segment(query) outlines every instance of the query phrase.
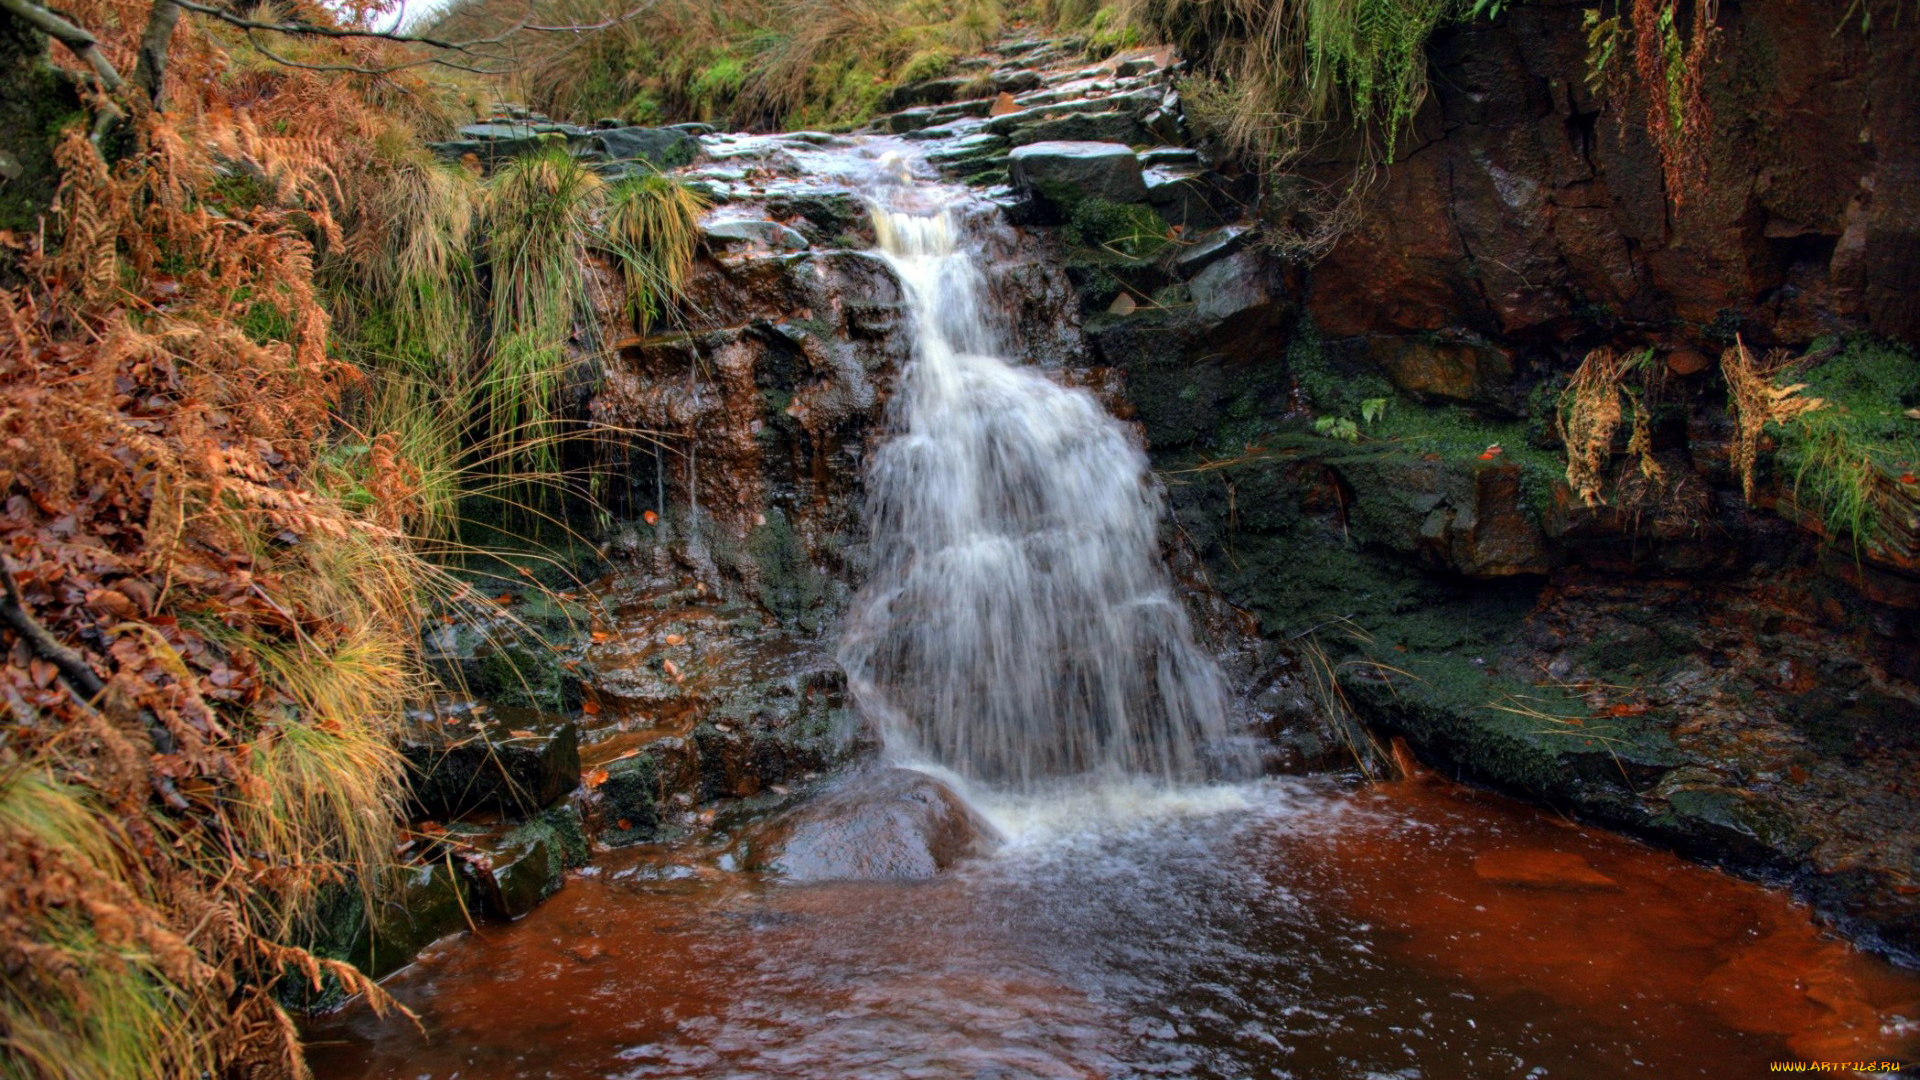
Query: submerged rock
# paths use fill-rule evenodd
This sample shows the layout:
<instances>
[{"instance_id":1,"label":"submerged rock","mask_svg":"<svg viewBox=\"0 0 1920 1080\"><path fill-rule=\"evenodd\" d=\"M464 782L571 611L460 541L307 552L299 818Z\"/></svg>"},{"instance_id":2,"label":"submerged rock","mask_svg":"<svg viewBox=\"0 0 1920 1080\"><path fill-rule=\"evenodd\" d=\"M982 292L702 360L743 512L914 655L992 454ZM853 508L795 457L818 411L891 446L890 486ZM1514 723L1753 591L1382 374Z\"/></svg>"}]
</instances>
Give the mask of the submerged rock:
<instances>
[{"instance_id":1,"label":"submerged rock","mask_svg":"<svg viewBox=\"0 0 1920 1080\"><path fill-rule=\"evenodd\" d=\"M897 767L854 773L820 795L773 822L748 840L747 866L801 882L848 880L910 880L930 878L965 858L989 852L1001 842L997 830L946 785L926 774Z\"/></svg>"}]
</instances>

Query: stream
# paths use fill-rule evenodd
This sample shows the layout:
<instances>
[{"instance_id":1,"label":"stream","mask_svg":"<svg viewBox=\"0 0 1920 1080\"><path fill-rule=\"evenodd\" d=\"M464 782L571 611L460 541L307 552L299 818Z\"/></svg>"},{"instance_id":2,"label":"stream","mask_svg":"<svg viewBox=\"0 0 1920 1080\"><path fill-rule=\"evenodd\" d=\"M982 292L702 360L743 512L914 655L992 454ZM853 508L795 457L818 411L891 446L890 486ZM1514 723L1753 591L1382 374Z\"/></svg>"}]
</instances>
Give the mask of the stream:
<instances>
[{"instance_id":1,"label":"stream","mask_svg":"<svg viewBox=\"0 0 1920 1080\"><path fill-rule=\"evenodd\" d=\"M521 922L443 941L388 985L425 1029L352 1010L313 1030L312 1064L322 1080L358 1078L977 1078L1182 1076L1216 1078L1754 1076L1776 1060L1864 1059L1912 1052L1920 980L1823 935L1787 897L1491 795L1432 780L1348 788L1326 781L1272 780L1140 799L1001 804L992 813L1012 835L1002 852L926 882L792 885L722 871L654 849L632 849L605 860Z\"/></svg>"}]
</instances>

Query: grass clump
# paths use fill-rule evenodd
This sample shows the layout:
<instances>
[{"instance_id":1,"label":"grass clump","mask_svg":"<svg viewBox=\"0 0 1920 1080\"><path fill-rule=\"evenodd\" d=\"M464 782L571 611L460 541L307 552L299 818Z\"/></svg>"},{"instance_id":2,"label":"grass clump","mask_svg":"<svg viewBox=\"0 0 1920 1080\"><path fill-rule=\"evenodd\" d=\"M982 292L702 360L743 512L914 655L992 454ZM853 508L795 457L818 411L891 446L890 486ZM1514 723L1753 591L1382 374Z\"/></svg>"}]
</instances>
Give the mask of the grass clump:
<instances>
[{"instance_id":1,"label":"grass clump","mask_svg":"<svg viewBox=\"0 0 1920 1080\"><path fill-rule=\"evenodd\" d=\"M585 266L592 215L604 190L600 178L559 147L514 159L489 181L485 196L487 270L490 288L486 358L474 393L489 432L514 444L516 458L537 471L550 471L556 463L554 436L559 431L555 405L568 362L567 347L579 318L588 314Z\"/></svg>"},{"instance_id":2,"label":"grass clump","mask_svg":"<svg viewBox=\"0 0 1920 1080\"><path fill-rule=\"evenodd\" d=\"M630 313L643 333L667 312L692 267L698 236L697 225L709 202L702 193L666 175L648 175L621 181L608 192L603 239L605 246L616 255L622 272Z\"/></svg>"},{"instance_id":3,"label":"grass clump","mask_svg":"<svg viewBox=\"0 0 1920 1080\"><path fill-rule=\"evenodd\" d=\"M1820 398L1790 396L1789 402L1823 401L1825 408L1799 408L1779 430L1781 471L1790 478L1794 503L1818 516L1831 536L1850 535L1856 544L1882 546L1910 554L1915 544L1916 507L1920 499L1920 360L1907 347L1858 338L1831 352L1815 349L1814 356L1826 356L1797 375L1805 392ZM1743 433L1748 423L1743 410L1741 424Z\"/></svg>"}]
</instances>

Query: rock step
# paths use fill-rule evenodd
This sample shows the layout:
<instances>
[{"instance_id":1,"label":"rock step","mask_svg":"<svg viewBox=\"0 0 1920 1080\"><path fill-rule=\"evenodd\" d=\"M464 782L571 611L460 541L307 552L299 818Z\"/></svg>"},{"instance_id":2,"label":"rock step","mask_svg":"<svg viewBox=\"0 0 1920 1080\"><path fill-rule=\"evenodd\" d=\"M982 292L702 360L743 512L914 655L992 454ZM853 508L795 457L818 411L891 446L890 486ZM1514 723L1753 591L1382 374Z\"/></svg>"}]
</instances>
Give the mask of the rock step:
<instances>
[{"instance_id":1,"label":"rock step","mask_svg":"<svg viewBox=\"0 0 1920 1080\"><path fill-rule=\"evenodd\" d=\"M578 786L580 772L579 727L563 717L516 709L500 709L487 716L453 714L416 723L402 738L401 751L413 771L413 800L421 814L445 820L476 811L529 814L544 810Z\"/></svg>"}]
</instances>

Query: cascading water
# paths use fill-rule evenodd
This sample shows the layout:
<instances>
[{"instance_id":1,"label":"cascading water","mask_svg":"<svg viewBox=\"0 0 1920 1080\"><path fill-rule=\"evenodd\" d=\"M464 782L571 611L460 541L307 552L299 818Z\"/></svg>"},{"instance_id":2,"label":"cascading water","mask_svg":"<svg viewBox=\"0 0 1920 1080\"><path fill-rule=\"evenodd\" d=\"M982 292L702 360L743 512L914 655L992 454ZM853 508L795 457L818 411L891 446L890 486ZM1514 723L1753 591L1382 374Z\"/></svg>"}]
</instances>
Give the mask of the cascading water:
<instances>
[{"instance_id":1,"label":"cascading water","mask_svg":"<svg viewBox=\"0 0 1920 1080\"><path fill-rule=\"evenodd\" d=\"M1156 527L1163 508L1141 449L1087 391L1065 387L1005 360L989 312L985 279L950 207L926 214L874 208L880 248L903 284L918 336L891 407L894 433L870 465L868 494L874 564L840 652L861 707L881 724L892 748L998 787L1029 791L1068 776L1124 776L1186 781L1203 775L1203 751L1224 745L1228 727L1223 682L1215 664L1198 648L1160 556Z\"/></svg>"}]
</instances>

